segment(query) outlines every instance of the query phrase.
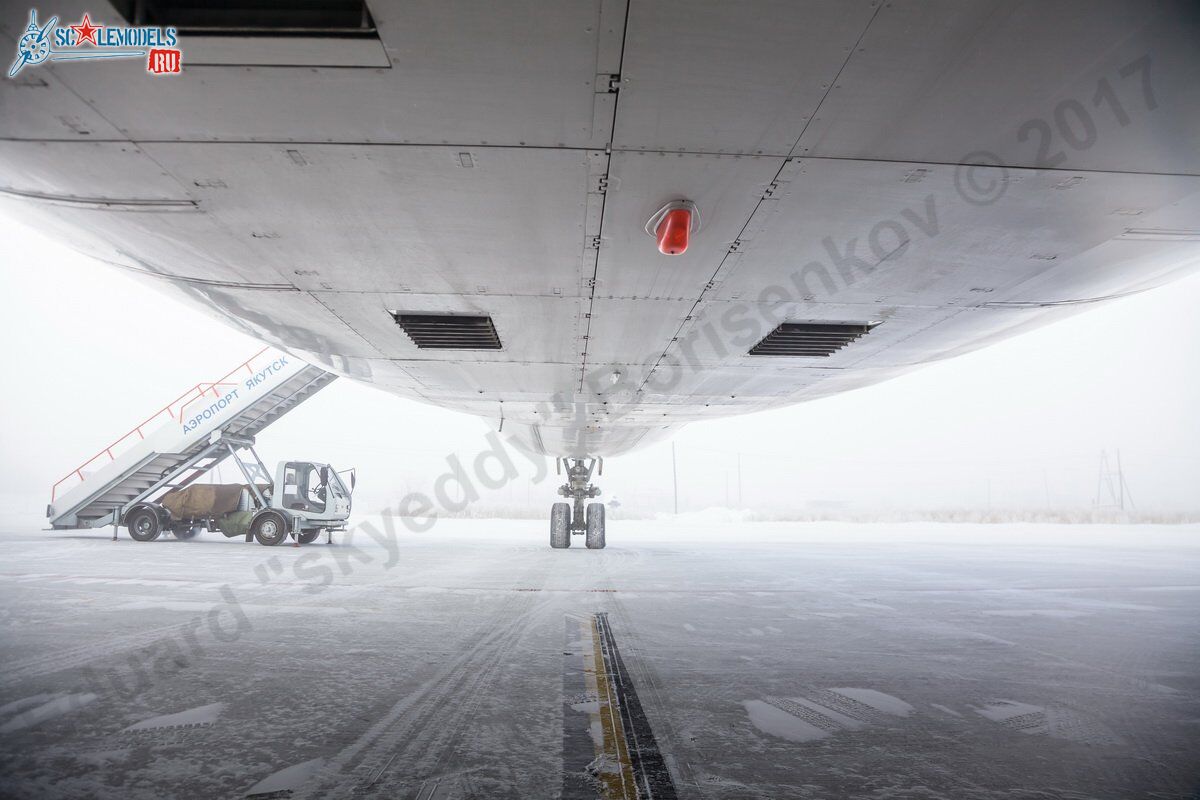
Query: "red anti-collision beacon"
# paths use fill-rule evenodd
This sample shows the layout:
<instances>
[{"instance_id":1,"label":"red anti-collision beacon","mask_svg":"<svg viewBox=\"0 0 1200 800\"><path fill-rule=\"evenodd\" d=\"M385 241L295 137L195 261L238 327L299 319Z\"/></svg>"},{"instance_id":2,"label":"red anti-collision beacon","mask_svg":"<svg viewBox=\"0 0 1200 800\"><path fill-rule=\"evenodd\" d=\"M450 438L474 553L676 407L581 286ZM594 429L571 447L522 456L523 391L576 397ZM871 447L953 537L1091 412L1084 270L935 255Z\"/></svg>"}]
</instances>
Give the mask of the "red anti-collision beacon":
<instances>
[{"instance_id":1,"label":"red anti-collision beacon","mask_svg":"<svg viewBox=\"0 0 1200 800\"><path fill-rule=\"evenodd\" d=\"M679 255L684 253L688 247L691 228L691 212L687 209L674 209L667 212L656 228L656 238L659 251L666 255Z\"/></svg>"},{"instance_id":2,"label":"red anti-collision beacon","mask_svg":"<svg viewBox=\"0 0 1200 800\"><path fill-rule=\"evenodd\" d=\"M668 255L681 255L688 249L691 234L700 228L700 219L698 209L691 201L680 200L669 203L652 216L646 226L646 232L656 239L659 252Z\"/></svg>"}]
</instances>

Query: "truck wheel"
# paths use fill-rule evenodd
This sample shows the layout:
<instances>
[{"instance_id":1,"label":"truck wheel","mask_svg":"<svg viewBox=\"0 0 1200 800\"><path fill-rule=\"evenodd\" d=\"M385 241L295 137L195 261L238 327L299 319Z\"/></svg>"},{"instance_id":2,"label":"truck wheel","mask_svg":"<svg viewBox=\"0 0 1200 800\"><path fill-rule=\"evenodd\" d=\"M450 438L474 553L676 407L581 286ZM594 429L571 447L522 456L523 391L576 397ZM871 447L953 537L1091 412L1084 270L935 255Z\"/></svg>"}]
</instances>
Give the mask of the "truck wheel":
<instances>
[{"instance_id":1,"label":"truck wheel","mask_svg":"<svg viewBox=\"0 0 1200 800\"><path fill-rule=\"evenodd\" d=\"M139 542L148 542L157 539L161 533L161 523L157 513L151 508L142 507L135 510L125 519L130 537Z\"/></svg>"},{"instance_id":2,"label":"truck wheel","mask_svg":"<svg viewBox=\"0 0 1200 800\"><path fill-rule=\"evenodd\" d=\"M560 502L552 505L551 516L551 547L557 549L569 548L570 544L570 528L571 506L567 503Z\"/></svg>"},{"instance_id":3,"label":"truck wheel","mask_svg":"<svg viewBox=\"0 0 1200 800\"><path fill-rule=\"evenodd\" d=\"M309 544L316 540L321 533L321 529L312 529L314 530L301 532L298 537L298 541L302 544Z\"/></svg>"},{"instance_id":4,"label":"truck wheel","mask_svg":"<svg viewBox=\"0 0 1200 800\"><path fill-rule=\"evenodd\" d=\"M250 532L261 545L268 546L275 546L280 544L288 538L288 527L287 520L280 513L273 511L267 511L256 517L251 524Z\"/></svg>"}]
</instances>

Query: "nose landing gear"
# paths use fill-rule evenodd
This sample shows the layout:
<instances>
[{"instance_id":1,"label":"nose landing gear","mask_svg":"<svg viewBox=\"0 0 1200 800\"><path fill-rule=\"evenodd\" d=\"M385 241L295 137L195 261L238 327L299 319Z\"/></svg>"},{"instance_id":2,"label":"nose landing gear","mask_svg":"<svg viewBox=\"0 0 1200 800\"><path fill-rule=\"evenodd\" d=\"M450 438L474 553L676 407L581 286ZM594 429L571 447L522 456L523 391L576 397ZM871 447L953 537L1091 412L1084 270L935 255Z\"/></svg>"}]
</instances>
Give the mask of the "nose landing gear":
<instances>
[{"instance_id":1,"label":"nose landing gear","mask_svg":"<svg viewBox=\"0 0 1200 800\"><path fill-rule=\"evenodd\" d=\"M585 535L585 546L590 549L601 549L605 547L605 508L603 502L587 503L585 508L585 501L599 496L602 491L591 483L592 473L598 469L598 474L603 475L603 459L560 458L556 460L556 468L561 475L563 466L567 466L567 482L557 490L560 495L573 501L554 503L551 512L551 547L558 549L569 547L571 535Z\"/></svg>"}]
</instances>

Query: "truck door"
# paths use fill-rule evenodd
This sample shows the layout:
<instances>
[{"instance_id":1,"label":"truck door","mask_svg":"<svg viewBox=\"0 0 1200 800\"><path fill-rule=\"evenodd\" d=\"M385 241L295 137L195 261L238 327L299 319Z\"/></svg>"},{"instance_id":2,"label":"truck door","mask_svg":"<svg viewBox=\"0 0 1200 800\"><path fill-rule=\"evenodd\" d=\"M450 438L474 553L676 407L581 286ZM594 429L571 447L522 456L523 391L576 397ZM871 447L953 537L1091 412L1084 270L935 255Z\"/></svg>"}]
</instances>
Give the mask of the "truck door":
<instances>
[{"instance_id":1,"label":"truck door","mask_svg":"<svg viewBox=\"0 0 1200 800\"><path fill-rule=\"evenodd\" d=\"M325 512L328 493L322 479L318 465L306 462L288 462L284 467L283 506L290 510L314 513Z\"/></svg>"}]
</instances>

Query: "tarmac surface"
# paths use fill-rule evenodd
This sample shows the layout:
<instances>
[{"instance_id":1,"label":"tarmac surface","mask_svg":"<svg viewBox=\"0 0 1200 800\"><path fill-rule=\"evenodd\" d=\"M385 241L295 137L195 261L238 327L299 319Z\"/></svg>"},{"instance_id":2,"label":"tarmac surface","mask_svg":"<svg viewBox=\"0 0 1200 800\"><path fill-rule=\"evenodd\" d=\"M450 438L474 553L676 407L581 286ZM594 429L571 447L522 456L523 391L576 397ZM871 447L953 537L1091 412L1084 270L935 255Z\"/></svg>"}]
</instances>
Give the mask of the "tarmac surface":
<instances>
[{"instance_id":1,"label":"tarmac surface","mask_svg":"<svg viewBox=\"0 0 1200 800\"><path fill-rule=\"evenodd\" d=\"M1005 798L1195 798L1200 787L1200 526L877 525L610 520L608 549L551 551L543 521L442 520L422 535L375 518L348 541L268 548L207 533L191 541L111 542L107 532L48 532L12 527L0 535L0 794L5 798L364 797L464 800L468 798Z\"/></svg>"}]
</instances>

